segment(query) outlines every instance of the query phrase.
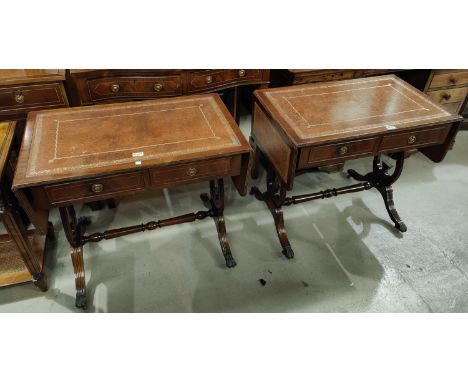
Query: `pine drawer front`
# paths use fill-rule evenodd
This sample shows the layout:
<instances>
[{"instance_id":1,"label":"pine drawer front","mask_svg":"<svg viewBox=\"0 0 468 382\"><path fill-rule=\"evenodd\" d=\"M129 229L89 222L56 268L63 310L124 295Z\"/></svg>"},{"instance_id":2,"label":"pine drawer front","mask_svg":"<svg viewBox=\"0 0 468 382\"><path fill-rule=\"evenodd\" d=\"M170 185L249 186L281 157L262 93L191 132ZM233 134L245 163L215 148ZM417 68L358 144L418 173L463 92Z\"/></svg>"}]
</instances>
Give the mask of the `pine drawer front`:
<instances>
[{"instance_id":1,"label":"pine drawer front","mask_svg":"<svg viewBox=\"0 0 468 382\"><path fill-rule=\"evenodd\" d=\"M69 106L61 84L57 83L58 84L26 85L15 87L0 88L0 115L16 113L25 113L39 109L62 107Z\"/></svg>"},{"instance_id":2,"label":"pine drawer front","mask_svg":"<svg viewBox=\"0 0 468 382\"><path fill-rule=\"evenodd\" d=\"M103 199L107 196L117 195L120 193L127 193L133 191L141 191L145 189L145 184L143 171L127 174L122 174L94 179L72 182L66 184L45 186L45 191L51 205L68 204L72 203L76 200L81 200L84 198L91 200Z\"/></svg>"},{"instance_id":3,"label":"pine drawer front","mask_svg":"<svg viewBox=\"0 0 468 382\"><path fill-rule=\"evenodd\" d=\"M302 150L299 160L299 169L308 167L312 167L324 164L324 162L328 162L332 163L337 162L343 162L344 160L353 159L362 156L366 156L374 154L378 145L379 138L371 138L369 139L365 139L343 143L323 146L316 148L312 146Z\"/></svg>"},{"instance_id":4,"label":"pine drawer front","mask_svg":"<svg viewBox=\"0 0 468 382\"><path fill-rule=\"evenodd\" d=\"M438 73L434 75L428 89L434 89L438 88L451 87L468 86L468 70L461 71L456 71L444 73Z\"/></svg>"},{"instance_id":5,"label":"pine drawer front","mask_svg":"<svg viewBox=\"0 0 468 382\"><path fill-rule=\"evenodd\" d=\"M182 88L180 76L162 76L160 77L117 77L89 80L87 84L90 96L93 101L99 101L107 99L124 98L154 98L168 96L182 95Z\"/></svg>"},{"instance_id":6,"label":"pine drawer front","mask_svg":"<svg viewBox=\"0 0 468 382\"><path fill-rule=\"evenodd\" d=\"M244 82L261 81L261 70L255 69L233 69L231 70L213 70L191 74L189 82L189 92L197 92L205 90L215 89L221 87L227 86L238 83L240 84Z\"/></svg>"},{"instance_id":7,"label":"pine drawer front","mask_svg":"<svg viewBox=\"0 0 468 382\"><path fill-rule=\"evenodd\" d=\"M383 152L393 152L409 150L420 147L433 145L444 142L451 126L449 123L449 125L445 125L434 128L423 130L415 132L403 133L383 137L380 149Z\"/></svg>"},{"instance_id":8,"label":"pine drawer front","mask_svg":"<svg viewBox=\"0 0 468 382\"><path fill-rule=\"evenodd\" d=\"M434 91L427 92L427 95L434 101L438 103L448 111L453 113L457 113L461 111L460 109L464 102L468 94L468 87L457 88L449 89Z\"/></svg>"},{"instance_id":9,"label":"pine drawer front","mask_svg":"<svg viewBox=\"0 0 468 382\"><path fill-rule=\"evenodd\" d=\"M150 178L152 187L161 188L174 186L212 179L222 178L228 176L235 176L240 174L241 164L241 155L230 158L222 158L177 165L162 167L150 170Z\"/></svg>"}]
</instances>

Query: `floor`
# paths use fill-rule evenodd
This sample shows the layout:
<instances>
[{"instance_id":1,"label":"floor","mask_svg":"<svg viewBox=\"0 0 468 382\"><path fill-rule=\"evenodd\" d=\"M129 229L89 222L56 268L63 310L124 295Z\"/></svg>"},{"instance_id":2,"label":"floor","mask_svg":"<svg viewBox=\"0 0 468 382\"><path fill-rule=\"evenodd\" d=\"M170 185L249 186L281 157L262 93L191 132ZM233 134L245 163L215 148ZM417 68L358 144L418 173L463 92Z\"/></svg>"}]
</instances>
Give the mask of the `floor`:
<instances>
[{"instance_id":1,"label":"floor","mask_svg":"<svg viewBox=\"0 0 468 382\"><path fill-rule=\"evenodd\" d=\"M226 221L231 248L238 263L235 269L226 269L221 255L214 223L208 219L85 246L85 258L88 298L88 312L468 312L468 205L467 200L468 178L468 132L459 132L455 146L443 163L435 164L419 153L407 160L402 176L395 186L395 203L409 230L404 235L396 231L386 213L380 194L374 190L284 208L286 225L296 257L291 261L282 256L271 216L265 205L250 196L240 197L229 180L226 184ZM57 241L48 247L46 265L50 287L48 292L42 293L29 284L0 289L0 312L81 312L74 308L74 281L68 246L55 209L50 216L57 232ZM117 210L90 211L87 207L78 206L77 211L92 218L94 231L155 220L203 209L198 195L207 190L207 184L198 184L121 201ZM310 173L296 179L295 194L339 186L352 183L340 173ZM368 158L348 162L345 167L365 171L370 170L372 159ZM241 128L247 136L250 129L250 116L241 119ZM261 178L251 182L264 189L264 172Z\"/></svg>"}]
</instances>

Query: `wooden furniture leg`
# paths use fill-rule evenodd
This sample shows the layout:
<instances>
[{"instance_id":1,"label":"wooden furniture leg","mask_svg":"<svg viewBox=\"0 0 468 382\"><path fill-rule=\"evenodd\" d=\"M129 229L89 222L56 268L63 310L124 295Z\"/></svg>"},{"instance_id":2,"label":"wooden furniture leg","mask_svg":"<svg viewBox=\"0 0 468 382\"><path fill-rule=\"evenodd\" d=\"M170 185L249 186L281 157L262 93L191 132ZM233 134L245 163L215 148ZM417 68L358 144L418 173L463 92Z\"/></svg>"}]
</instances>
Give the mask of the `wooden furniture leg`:
<instances>
[{"instance_id":1,"label":"wooden furniture leg","mask_svg":"<svg viewBox=\"0 0 468 382\"><path fill-rule=\"evenodd\" d=\"M388 174L388 170L392 167L385 162L381 160L380 156L375 156L373 162L373 171L365 175L360 174L354 170L348 170L349 176L356 180L369 182L371 186L376 188L382 196L388 213L390 218L393 222L398 230L402 232L406 232L407 228L396 210L393 198L393 192L392 185L400 176L402 172L405 156L405 152L400 152L395 154L391 154L390 157L396 161L395 168L391 175Z\"/></svg>"},{"instance_id":2,"label":"wooden furniture leg","mask_svg":"<svg viewBox=\"0 0 468 382\"><path fill-rule=\"evenodd\" d=\"M257 145L252 137L249 137L249 142L252 147L254 151L252 161L251 175L252 179L257 179L259 175L259 168L260 164L261 152Z\"/></svg>"},{"instance_id":3,"label":"wooden furniture leg","mask_svg":"<svg viewBox=\"0 0 468 382\"><path fill-rule=\"evenodd\" d=\"M252 187L250 194L255 196L257 200L264 201L267 205L273 217L278 237L282 247L282 252L288 259L292 259L294 257L294 253L291 247L285 228L282 207L286 197L286 186L277 175L273 168L269 164L267 171L267 191L263 193L256 187Z\"/></svg>"},{"instance_id":4,"label":"wooden furniture leg","mask_svg":"<svg viewBox=\"0 0 468 382\"><path fill-rule=\"evenodd\" d=\"M76 308L87 309L86 289L85 272L84 267L83 252L82 233L84 233L85 227L89 223L89 219L83 218L77 220L75 211L73 206L60 207L60 214L66 237L71 246L70 254L71 256L75 277L76 297L75 304Z\"/></svg>"},{"instance_id":5,"label":"wooden furniture leg","mask_svg":"<svg viewBox=\"0 0 468 382\"><path fill-rule=\"evenodd\" d=\"M232 255L227 238L224 216L224 179L219 179L214 181L210 181L210 197L205 193L200 195L205 207L209 209L210 216L214 218L220 244L227 268L231 268L237 265Z\"/></svg>"}]
</instances>

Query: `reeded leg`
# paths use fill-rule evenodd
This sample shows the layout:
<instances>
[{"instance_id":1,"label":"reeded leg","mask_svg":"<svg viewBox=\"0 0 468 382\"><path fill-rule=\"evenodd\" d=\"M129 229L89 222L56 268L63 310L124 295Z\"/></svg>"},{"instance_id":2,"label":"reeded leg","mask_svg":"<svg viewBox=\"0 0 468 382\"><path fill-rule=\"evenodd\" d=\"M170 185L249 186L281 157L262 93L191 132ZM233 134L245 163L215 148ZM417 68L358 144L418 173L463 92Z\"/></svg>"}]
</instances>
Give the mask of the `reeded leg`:
<instances>
[{"instance_id":1,"label":"reeded leg","mask_svg":"<svg viewBox=\"0 0 468 382\"><path fill-rule=\"evenodd\" d=\"M282 207L286 194L286 190L285 185L281 182L272 168L270 167L267 171L267 190L265 193L261 193L257 187L252 187L250 194L254 195L257 200L264 201L267 205L273 217L277 234L282 247L282 252L288 259L292 259L294 257L294 253L291 247L285 227L283 215Z\"/></svg>"},{"instance_id":2,"label":"reeded leg","mask_svg":"<svg viewBox=\"0 0 468 382\"><path fill-rule=\"evenodd\" d=\"M393 190L391 186L385 187L378 187L377 189L382 196L388 213L391 219L394 223L396 228L401 232L406 232L407 228L406 226L400 217L395 207L393 197Z\"/></svg>"},{"instance_id":3,"label":"reeded leg","mask_svg":"<svg viewBox=\"0 0 468 382\"><path fill-rule=\"evenodd\" d=\"M72 247L70 251L74 272L75 278L76 298L75 305L76 307L84 310L87 308L86 289L85 273L84 268L83 251L83 247L81 246L76 248Z\"/></svg>"},{"instance_id":4,"label":"reeded leg","mask_svg":"<svg viewBox=\"0 0 468 382\"><path fill-rule=\"evenodd\" d=\"M87 307L85 274L84 267L83 250L81 237L84 230L85 225L89 224L89 220L85 218L77 221L74 206L60 207L60 213L65 233L68 240L71 246L70 252L75 276L76 298L75 305L77 308L86 309Z\"/></svg>"},{"instance_id":5,"label":"reeded leg","mask_svg":"<svg viewBox=\"0 0 468 382\"><path fill-rule=\"evenodd\" d=\"M234 268L237 264L232 255L229 244L227 239L227 235L223 213L224 213L224 182L222 178L215 181L210 181L210 197L206 194L201 194L200 196L205 205L210 211L210 216L212 216L215 222L216 227L220 244L227 268Z\"/></svg>"}]
</instances>

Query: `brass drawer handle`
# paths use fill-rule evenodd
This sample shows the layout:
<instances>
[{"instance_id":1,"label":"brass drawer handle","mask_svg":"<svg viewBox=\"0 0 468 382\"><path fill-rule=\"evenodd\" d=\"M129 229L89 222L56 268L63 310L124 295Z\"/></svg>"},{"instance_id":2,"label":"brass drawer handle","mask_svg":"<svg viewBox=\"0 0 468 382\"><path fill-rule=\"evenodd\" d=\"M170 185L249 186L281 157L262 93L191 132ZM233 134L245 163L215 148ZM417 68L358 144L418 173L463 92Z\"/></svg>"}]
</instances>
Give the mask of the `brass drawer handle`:
<instances>
[{"instance_id":1,"label":"brass drawer handle","mask_svg":"<svg viewBox=\"0 0 468 382\"><path fill-rule=\"evenodd\" d=\"M244 69L240 69L238 73L240 77L244 77L245 75L245 70Z\"/></svg>"},{"instance_id":2,"label":"brass drawer handle","mask_svg":"<svg viewBox=\"0 0 468 382\"><path fill-rule=\"evenodd\" d=\"M210 75L206 77L205 82L208 84L212 83L213 79L211 75Z\"/></svg>"},{"instance_id":3,"label":"brass drawer handle","mask_svg":"<svg viewBox=\"0 0 468 382\"><path fill-rule=\"evenodd\" d=\"M340 155L343 155L347 153L348 152L348 148L347 146L343 146L341 147L340 147L338 151Z\"/></svg>"},{"instance_id":4,"label":"brass drawer handle","mask_svg":"<svg viewBox=\"0 0 468 382\"><path fill-rule=\"evenodd\" d=\"M93 184L91 187L92 192L94 193L98 193L102 192L104 188L103 184Z\"/></svg>"},{"instance_id":5,"label":"brass drawer handle","mask_svg":"<svg viewBox=\"0 0 468 382\"><path fill-rule=\"evenodd\" d=\"M115 93L119 92L120 88L120 85L118 84L112 84L111 87L111 91Z\"/></svg>"},{"instance_id":6,"label":"brass drawer handle","mask_svg":"<svg viewBox=\"0 0 468 382\"><path fill-rule=\"evenodd\" d=\"M409 136L407 143L408 141L408 144L412 144L416 142L416 136L414 135L410 135L412 136Z\"/></svg>"},{"instance_id":7,"label":"brass drawer handle","mask_svg":"<svg viewBox=\"0 0 468 382\"><path fill-rule=\"evenodd\" d=\"M163 85L159 83L156 83L154 86L154 91L158 92L162 90L163 89Z\"/></svg>"},{"instance_id":8,"label":"brass drawer handle","mask_svg":"<svg viewBox=\"0 0 468 382\"><path fill-rule=\"evenodd\" d=\"M197 169L193 167L192 167L188 169L186 173L187 173L187 175L191 177L195 176L198 172L198 169Z\"/></svg>"},{"instance_id":9,"label":"brass drawer handle","mask_svg":"<svg viewBox=\"0 0 468 382\"><path fill-rule=\"evenodd\" d=\"M441 98L444 100L449 100L451 97L451 95L447 93L443 93L445 94L442 94Z\"/></svg>"},{"instance_id":10,"label":"brass drawer handle","mask_svg":"<svg viewBox=\"0 0 468 382\"><path fill-rule=\"evenodd\" d=\"M20 93L19 93L15 95L15 100L16 102L21 104L22 103L24 102L24 95Z\"/></svg>"}]
</instances>

